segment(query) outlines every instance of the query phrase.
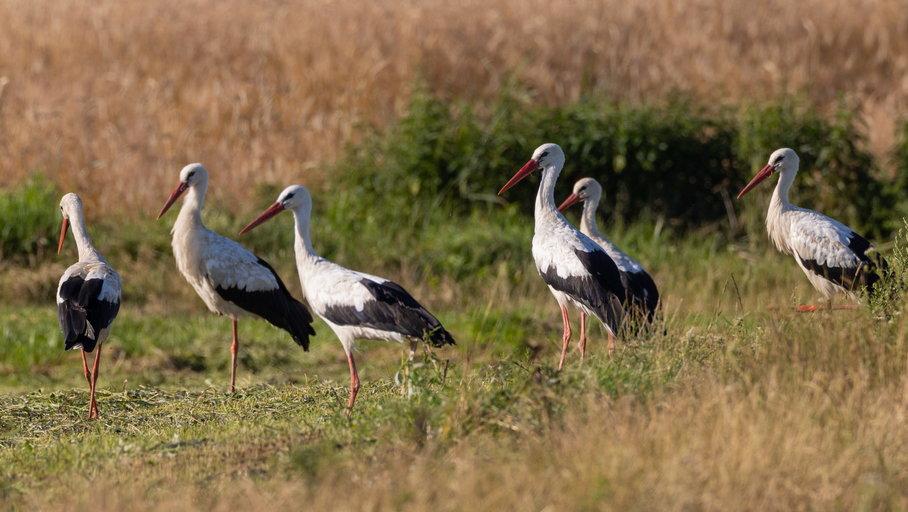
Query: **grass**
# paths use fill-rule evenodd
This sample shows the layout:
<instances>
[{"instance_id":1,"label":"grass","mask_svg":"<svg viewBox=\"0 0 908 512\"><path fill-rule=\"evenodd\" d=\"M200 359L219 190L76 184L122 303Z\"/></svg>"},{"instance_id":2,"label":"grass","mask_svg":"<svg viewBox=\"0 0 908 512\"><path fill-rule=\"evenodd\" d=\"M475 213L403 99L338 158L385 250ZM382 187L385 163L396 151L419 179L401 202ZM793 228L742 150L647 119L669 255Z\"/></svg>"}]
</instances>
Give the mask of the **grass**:
<instances>
[{"instance_id":1,"label":"grass","mask_svg":"<svg viewBox=\"0 0 908 512\"><path fill-rule=\"evenodd\" d=\"M456 347L422 354L411 364L400 347L364 342L360 356L364 385L355 413L345 416L346 365L337 342L322 324L308 354L262 321L242 321L239 393L227 395L228 321L205 314L167 312L150 300L142 306L125 306L106 347L100 382L101 421L84 420L87 394L76 354L60 350L52 308L25 304L0 310L0 469L0 494L8 508L123 510L186 508L293 508L304 502L314 509L656 509L799 508L890 510L908 507L908 445L901 434L908 380L908 327L904 310L883 321L866 310L798 315L790 307L813 296L797 267L778 254L712 248L700 242L686 242L671 267L653 266L665 298L665 330L648 337L625 339L614 358L606 357L600 329L594 327L591 357L582 364L574 353L565 372L556 373L558 320L553 303L538 279L486 281L484 291L440 301L435 310L460 341ZM445 283L414 288L427 297L444 296ZM631 231L617 239L650 256ZM794 284L793 296L779 296L783 283Z\"/></svg>"},{"instance_id":2,"label":"grass","mask_svg":"<svg viewBox=\"0 0 908 512\"><path fill-rule=\"evenodd\" d=\"M53 249L52 233L57 221L54 206L58 204L59 198L53 186L40 176L33 176L18 186L8 190L0 189L0 219L4 219L0 227L0 261L16 261L20 263L34 262L46 258Z\"/></svg>"}]
</instances>

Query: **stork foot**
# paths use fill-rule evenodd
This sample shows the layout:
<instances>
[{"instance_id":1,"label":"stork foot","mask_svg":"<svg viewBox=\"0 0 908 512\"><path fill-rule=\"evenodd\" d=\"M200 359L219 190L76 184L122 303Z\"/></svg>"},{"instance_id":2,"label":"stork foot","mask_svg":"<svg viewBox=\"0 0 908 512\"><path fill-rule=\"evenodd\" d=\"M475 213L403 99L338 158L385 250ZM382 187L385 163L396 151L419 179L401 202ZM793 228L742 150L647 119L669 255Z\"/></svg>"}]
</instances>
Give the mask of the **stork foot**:
<instances>
[{"instance_id":1,"label":"stork foot","mask_svg":"<svg viewBox=\"0 0 908 512\"><path fill-rule=\"evenodd\" d=\"M796 307L796 311L800 313L805 313L818 311L821 307L817 305L807 304L809 305L800 305Z\"/></svg>"},{"instance_id":2,"label":"stork foot","mask_svg":"<svg viewBox=\"0 0 908 512\"><path fill-rule=\"evenodd\" d=\"M88 419L91 420L99 419L100 415L98 409L96 401L92 401L89 405L89 412Z\"/></svg>"}]
</instances>

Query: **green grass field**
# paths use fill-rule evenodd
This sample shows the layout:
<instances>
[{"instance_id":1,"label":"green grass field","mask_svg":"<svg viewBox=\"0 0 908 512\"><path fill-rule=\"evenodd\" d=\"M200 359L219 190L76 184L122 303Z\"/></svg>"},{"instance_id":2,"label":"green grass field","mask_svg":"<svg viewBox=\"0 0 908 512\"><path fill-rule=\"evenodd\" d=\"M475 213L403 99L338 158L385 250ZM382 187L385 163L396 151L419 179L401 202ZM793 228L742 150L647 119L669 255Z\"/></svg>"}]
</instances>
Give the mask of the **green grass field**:
<instances>
[{"instance_id":1,"label":"green grass field","mask_svg":"<svg viewBox=\"0 0 908 512\"><path fill-rule=\"evenodd\" d=\"M564 372L556 372L560 322L554 302L531 271L529 251L515 267L523 272L464 283L463 293L450 282L403 282L433 307L460 342L456 347L421 353L410 363L402 346L363 342L359 358L364 385L352 416L344 412L348 380L342 349L323 323L307 354L284 334L259 320L242 320L238 393L227 395L229 321L206 313L179 279L157 284L177 292L171 304L154 293L130 303L130 285L110 341L105 346L99 386L100 421L87 421L87 392L77 352L63 353L52 298L41 304L29 299L0 309L0 495L6 509L55 508L105 510L201 508L285 508L453 510L465 509L717 509L721 508L896 509L908 508L908 441L903 430L908 411L908 324L903 313L884 320L865 310L796 314L791 307L814 296L793 261L771 252L681 240L637 248L651 262L665 299L663 322L653 335L624 338L615 356L608 358L599 326L592 330L591 355L582 363L574 349ZM162 274L171 262L161 257L148 274ZM295 271L280 263L286 281L295 281ZM621 241L635 246L632 230Z\"/></svg>"}]
</instances>

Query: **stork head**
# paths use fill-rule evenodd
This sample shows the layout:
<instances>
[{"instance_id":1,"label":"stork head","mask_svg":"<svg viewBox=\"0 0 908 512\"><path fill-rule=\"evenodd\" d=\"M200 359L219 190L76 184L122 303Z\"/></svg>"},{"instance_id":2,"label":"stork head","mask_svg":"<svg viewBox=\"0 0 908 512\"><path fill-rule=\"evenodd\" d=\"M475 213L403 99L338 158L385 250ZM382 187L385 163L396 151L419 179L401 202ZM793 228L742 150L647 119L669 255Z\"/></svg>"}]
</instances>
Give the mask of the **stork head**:
<instances>
[{"instance_id":1,"label":"stork head","mask_svg":"<svg viewBox=\"0 0 908 512\"><path fill-rule=\"evenodd\" d=\"M199 163L194 163L185 166L180 172L180 180L178 185L173 191L157 216L158 220L163 216L183 193L192 186L203 183L207 183L208 175L207 170Z\"/></svg>"},{"instance_id":2,"label":"stork head","mask_svg":"<svg viewBox=\"0 0 908 512\"><path fill-rule=\"evenodd\" d=\"M569 195L558 208L561 212L579 202L591 201L595 204L599 203L602 193L602 187L595 179L587 177L579 180L575 183L572 194Z\"/></svg>"},{"instance_id":3,"label":"stork head","mask_svg":"<svg viewBox=\"0 0 908 512\"><path fill-rule=\"evenodd\" d=\"M547 143L536 148L531 159L502 187L498 193L499 196L531 174L536 170L553 168L559 170L563 167L565 160L565 156L563 151L558 144L551 143Z\"/></svg>"},{"instance_id":4,"label":"stork head","mask_svg":"<svg viewBox=\"0 0 908 512\"><path fill-rule=\"evenodd\" d=\"M768 162L764 167L760 169L747 185L739 192L737 198L740 199L761 182L776 172L790 179L796 174L799 167L799 158L796 152L789 148L781 148L773 152L770 156Z\"/></svg>"},{"instance_id":5,"label":"stork head","mask_svg":"<svg viewBox=\"0 0 908 512\"><path fill-rule=\"evenodd\" d=\"M311 211L312 204L310 192L303 185L291 185L283 190L278 196L275 202L266 209L256 218L248 224L240 231L240 235L244 234L285 210L289 210L302 213L307 216Z\"/></svg>"},{"instance_id":6,"label":"stork head","mask_svg":"<svg viewBox=\"0 0 908 512\"><path fill-rule=\"evenodd\" d=\"M61 253L70 222L70 217L75 216L80 216L83 208L82 202L79 196L74 193L68 193L61 198L60 207L62 218L61 227L59 237L57 254Z\"/></svg>"}]
</instances>

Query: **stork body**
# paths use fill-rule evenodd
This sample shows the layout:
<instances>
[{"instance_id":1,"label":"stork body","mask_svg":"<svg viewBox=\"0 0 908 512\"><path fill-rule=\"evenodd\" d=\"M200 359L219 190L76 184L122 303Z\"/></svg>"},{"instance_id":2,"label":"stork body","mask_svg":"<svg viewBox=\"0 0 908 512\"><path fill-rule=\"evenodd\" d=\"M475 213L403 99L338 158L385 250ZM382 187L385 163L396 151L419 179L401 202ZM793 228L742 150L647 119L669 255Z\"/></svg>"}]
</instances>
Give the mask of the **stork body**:
<instances>
[{"instance_id":1,"label":"stork body","mask_svg":"<svg viewBox=\"0 0 908 512\"><path fill-rule=\"evenodd\" d=\"M318 255L313 248L310 235L311 197L306 187L295 185L283 190L275 203L242 230L241 235L284 210L289 210L293 213L295 228L295 257L301 283L307 301L317 315L325 321L340 340L347 357L351 380L348 408L353 407L360 386L360 382L353 354L355 340L360 339L409 342L412 350L418 341L424 340L437 347L456 343L451 335L434 316L399 285L384 278L351 270Z\"/></svg>"},{"instance_id":2,"label":"stork body","mask_svg":"<svg viewBox=\"0 0 908 512\"><path fill-rule=\"evenodd\" d=\"M624 289L623 304L626 312L637 319L652 322L659 304L659 293L655 282L643 266L620 249L610 240L599 231L595 213L602 197L602 187L594 178L584 178L576 182L572 193L559 207L559 211L563 211L578 202L583 201L583 207L580 228L581 232L589 237L603 249L615 263L620 273Z\"/></svg>"},{"instance_id":3,"label":"stork body","mask_svg":"<svg viewBox=\"0 0 908 512\"><path fill-rule=\"evenodd\" d=\"M766 220L767 231L770 239L780 252L791 255L818 292L827 300L831 309L833 297L840 294L855 300L860 292L872 293L875 284L880 278L879 270L886 267L885 259L874 253L874 247L868 240L844 224L820 213L791 204L788 196L799 167L799 157L792 149L784 148L776 151L771 155L769 161L739 194L739 199L774 172L779 172L779 179L770 200ZM814 305L799 306L799 311L813 311L819 308Z\"/></svg>"},{"instance_id":4,"label":"stork body","mask_svg":"<svg viewBox=\"0 0 908 512\"><path fill-rule=\"evenodd\" d=\"M96 248L87 232L81 200L76 194L69 193L63 197L60 204L63 220L58 247L58 254L62 249L68 227L71 225L79 256L79 261L67 268L60 280L56 297L59 322L64 335L64 350L81 349L83 371L90 389L89 418L97 418L99 413L95 397L96 382L98 377L102 344L109 336L111 325L119 310L121 289L119 275ZM96 350L92 370L89 369L86 354Z\"/></svg>"},{"instance_id":5,"label":"stork body","mask_svg":"<svg viewBox=\"0 0 908 512\"><path fill-rule=\"evenodd\" d=\"M614 340L620 326L624 312L621 304L624 291L619 270L607 253L586 235L574 228L556 208L554 197L555 184L564 164L564 153L557 144L545 144L536 149L532 157L499 192L499 196L533 172L542 169L542 176L535 203L535 227L532 245L532 252L537 269L561 308L563 327L562 347L559 369L563 367L571 334L568 313L568 305L579 309L581 319L580 345L584 354L586 340L585 315L591 315L600 321L608 333L610 352L614 350Z\"/></svg>"},{"instance_id":6,"label":"stork body","mask_svg":"<svg viewBox=\"0 0 908 512\"><path fill-rule=\"evenodd\" d=\"M160 213L159 219L182 193L186 196L172 231L172 245L178 269L210 310L217 314L231 317L233 336L231 347L231 372L229 390L234 392L238 349L237 318L249 314L258 316L289 333L295 342L308 351L309 336L314 334L311 315L306 307L292 296L280 278L269 264L236 242L211 231L203 224L201 214L207 190L208 173L200 164L191 164L182 169L179 184Z\"/></svg>"}]
</instances>

